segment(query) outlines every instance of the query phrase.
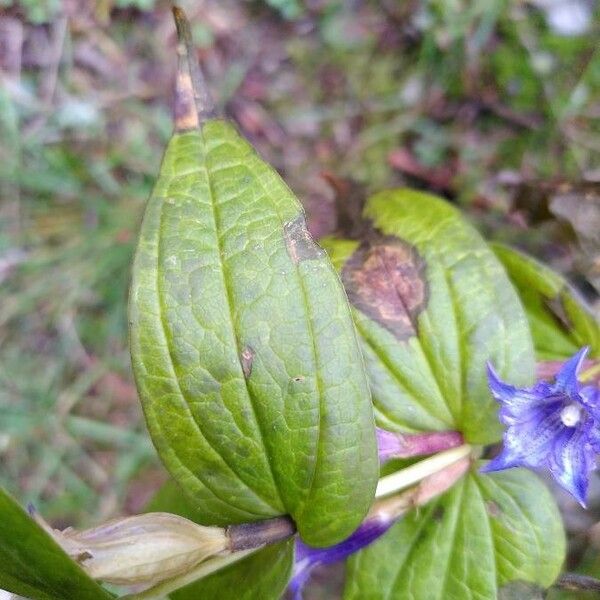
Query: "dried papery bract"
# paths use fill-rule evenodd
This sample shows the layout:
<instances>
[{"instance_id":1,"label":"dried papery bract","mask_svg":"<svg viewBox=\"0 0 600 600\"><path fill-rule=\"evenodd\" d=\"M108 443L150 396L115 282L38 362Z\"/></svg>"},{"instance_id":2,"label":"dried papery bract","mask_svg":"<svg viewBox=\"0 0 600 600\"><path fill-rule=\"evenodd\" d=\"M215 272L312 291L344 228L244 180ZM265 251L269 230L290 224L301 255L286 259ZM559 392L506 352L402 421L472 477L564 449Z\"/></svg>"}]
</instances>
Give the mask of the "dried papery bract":
<instances>
[{"instance_id":1,"label":"dried papery bract","mask_svg":"<svg viewBox=\"0 0 600 600\"><path fill-rule=\"evenodd\" d=\"M185 573L212 557L227 555L231 552L229 538L224 528L200 526L182 517L167 513L148 513L111 520L97 527L80 531L69 528L63 531L52 530L37 514L36 518L61 546L92 578L106 582L121 585L153 585L159 582Z\"/></svg>"}]
</instances>

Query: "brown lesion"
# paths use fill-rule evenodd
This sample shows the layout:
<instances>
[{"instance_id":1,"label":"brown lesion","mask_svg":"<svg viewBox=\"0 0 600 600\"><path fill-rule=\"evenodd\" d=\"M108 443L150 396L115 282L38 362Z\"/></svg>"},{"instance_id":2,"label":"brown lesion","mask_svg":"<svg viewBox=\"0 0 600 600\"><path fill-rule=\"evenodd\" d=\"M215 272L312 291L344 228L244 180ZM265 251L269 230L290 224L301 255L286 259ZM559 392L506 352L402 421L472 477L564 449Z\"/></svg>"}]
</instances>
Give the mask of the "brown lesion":
<instances>
[{"instance_id":1,"label":"brown lesion","mask_svg":"<svg viewBox=\"0 0 600 600\"><path fill-rule=\"evenodd\" d=\"M379 236L360 245L343 267L342 278L351 304L363 313L384 327L401 341L417 335L417 318L427 305L429 290L425 274L426 266L425 262L414 247L401 239L390 236Z\"/></svg>"},{"instance_id":2,"label":"brown lesion","mask_svg":"<svg viewBox=\"0 0 600 600\"><path fill-rule=\"evenodd\" d=\"M307 228L304 215L300 214L297 218L289 222L284 225L284 237L289 256L292 260L296 264L304 260L317 259L324 256L324 252L313 239Z\"/></svg>"},{"instance_id":3,"label":"brown lesion","mask_svg":"<svg viewBox=\"0 0 600 600\"><path fill-rule=\"evenodd\" d=\"M249 379L252 372L253 363L255 355L255 352L251 346L245 346L240 355L240 361L245 379Z\"/></svg>"}]
</instances>

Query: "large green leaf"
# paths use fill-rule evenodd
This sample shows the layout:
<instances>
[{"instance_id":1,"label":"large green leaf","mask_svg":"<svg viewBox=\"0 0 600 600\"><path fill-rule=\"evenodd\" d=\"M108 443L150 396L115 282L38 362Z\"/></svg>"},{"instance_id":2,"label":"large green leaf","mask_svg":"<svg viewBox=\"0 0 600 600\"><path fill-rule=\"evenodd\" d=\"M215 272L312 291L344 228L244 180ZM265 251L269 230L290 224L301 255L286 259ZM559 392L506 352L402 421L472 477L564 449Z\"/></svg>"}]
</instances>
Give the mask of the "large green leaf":
<instances>
[{"instance_id":1,"label":"large green leaf","mask_svg":"<svg viewBox=\"0 0 600 600\"><path fill-rule=\"evenodd\" d=\"M547 588L560 573L565 554L565 538L560 515L550 491L530 472L518 469L490 475L470 474L441 498L420 511L411 513L371 546L349 560L344 600L408 598L412 600L485 600L497 598L498 591L514 581L530 582Z\"/></svg>"},{"instance_id":2,"label":"large green leaf","mask_svg":"<svg viewBox=\"0 0 600 600\"><path fill-rule=\"evenodd\" d=\"M562 360L572 355L585 345L590 345L593 356L600 357L600 325L583 299L567 282L561 275L527 255L503 245L494 244L493 248L506 269L523 302L530 325L537 355L544 360Z\"/></svg>"},{"instance_id":3,"label":"large green leaf","mask_svg":"<svg viewBox=\"0 0 600 600\"><path fill-rule=\"evenodd\" d=\"M500 438L501 427L496 417L496 404L488 391L485 364L489 360L506 380L518 385L530 384L534 371L534 355L526 317L517 295L500 263L476 230L447 202L424 193L401 189L376 194L367 201L364 216L372 222L373 232L363 243L331 239L324 243L339 270L354 310L355 322L362 342L378 423L387 429L405 431L457 429L472 443L490 443Z\"/></svg>"},{"instance_id":4,"label":"large green leaf","mask_svg":"<svg viewBox=\"0 0 600 600\"><path fill-rule=\"evenodd\" d=\"M166 467L187 492L191 493L206 522L220 524L257 520L289 512L306 542L324 546L344 538L358 525L372 501L378 470L372 408L365 374L349 308L339 279L327 257L307 233L301 206L274 170L261 159L231 125L221 120L208 120L197 129L175 134L168 145L158 180L146 210L133 271L130 300L131 348L135 376L151 436Z\"/></svg>"},{"instance_id":5,"label":"large green leaf","mask_svg":"<svg viewBox=\"0 0 600 600\"><path fill-rule=\"evenodd\" d=\"M247 557L170 594L174 600L195 600L201 598L219 598L219 600L280 600L291 575L294 554L293 538L261 549ZM170 481L163 486L149 504L147 508L148 512L161 511L175 513L196 522L202 522L202 516L182 492L176 482Z\"/></svg>"},{"instance_id":6,"label":"large green leaf","mask_svg":"<svg viewBox=\"0 0 600 600\"><path fill-rule=\"evenodd\" d=\"M4 490L0 488L0 588L36 600L105 600L113 598L85 573L61 548L44 529L33 520Z\"/></svg>"}]
</instances>

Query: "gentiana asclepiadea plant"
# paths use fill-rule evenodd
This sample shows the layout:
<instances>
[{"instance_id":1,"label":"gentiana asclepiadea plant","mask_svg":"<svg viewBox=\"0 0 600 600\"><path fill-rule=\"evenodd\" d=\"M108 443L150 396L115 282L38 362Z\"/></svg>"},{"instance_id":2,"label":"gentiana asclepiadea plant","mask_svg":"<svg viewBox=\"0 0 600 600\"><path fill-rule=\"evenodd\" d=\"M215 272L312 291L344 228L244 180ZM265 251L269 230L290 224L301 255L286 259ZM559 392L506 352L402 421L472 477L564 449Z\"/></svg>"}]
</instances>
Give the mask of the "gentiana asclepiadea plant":
<instances>
[{"instance_id":1,"label":"gentiana asclepiadea plant","mask_svg":"<svg viewBox=\"0 0 600 600\"><path fill-rule=\"evenodd\" d=\"M0 587L39 600L130 598L276 600L288 593L300 600L315 568L346 559L345 600L497 598L517 584L547 589L559 577L565 556L565 533L553 495L531 470L547 470L583 504L598 445L600 326L586 306L560 276L517 251L489 244L454 206L431 195L406 189L386 190L366 200L361 222L354 227L361 239L328 238L318 247L306 229L301 205L279 176L214 108L194 54L184 12L175 8L179 59L175 128L144 216L133 271L129 306L133 370L150 434L171 479L155 496L146 514L119 518L89 529L56 531L0 490ZM535 383L536 371L548 374Z\"/></svg>"}]
</instances>

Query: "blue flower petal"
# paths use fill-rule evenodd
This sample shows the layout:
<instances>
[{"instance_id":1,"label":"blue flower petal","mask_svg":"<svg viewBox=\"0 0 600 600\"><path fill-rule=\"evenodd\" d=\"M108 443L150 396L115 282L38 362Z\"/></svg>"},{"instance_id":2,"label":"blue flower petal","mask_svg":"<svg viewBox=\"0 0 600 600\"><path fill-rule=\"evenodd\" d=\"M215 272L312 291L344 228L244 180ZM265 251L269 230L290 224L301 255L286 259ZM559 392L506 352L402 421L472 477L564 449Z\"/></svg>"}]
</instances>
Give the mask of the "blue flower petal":
<instances>
[{"instance_id":1,"label":"blue flower petal","mask_svg":"<svg viewBox=\"0 0 600 600\"><path fill-rule=\"evenodd\" d=\"M513 454L505 447L502 452L480 468L479 471L484 473L504 470L510 468L522 466L522 461L520 456Z\"/></svg>"},{"instance_id":2,"label":"blue flower petal","mask_svg":"<svg viewBox=\"0 0 600 600\"><path fill-rule=\"evenodd\" d=\"M600 423L593 422L588 432L588 442L592 450L596 453L600 453Z\"/></svg>"},{"instance_id":3,"label":"blue flower petal","mask_svg":"<svg viewBox=\"0 0 600 600\"><path fill-rule=\"evenodd\" d=\"M505 444L521 455L523 466L532 467L543 465L547 457L552 450L555 437L565 428L560 417L560 408L541 408L537 413L535 418L511 427L505 433Z\"/></svg>"},{"instance_id":4,"label":"blue flower petal","mask_svg":"<svg viewBox=\"0 0 600 600\"><path fill-rule=\"evenodd\" d=\"M586 445L585 433L581 430L565 427L563 431L555 440L552 454L549 460L549 469L554 478L561 486L575 497L585 509L588 484L588 474L593 466L593 457Z\"/></svg>"},{"instance_id":5,"label":"blue flower petal","mask_svg":"<svg viewBox=\"0 0 600 600\"><path fill-rule=\"evenodd\" d=\"M501 408L499 412L500 421L504 424L509 425L527 416L528 411L536 408L539 403L540 391L537 386L532 389L521 388L517 388L502 381L490 363L487 364L488 376L488 384L494 398L501 403Z\"/></svg>"},{"instance_id":6,"label":"blue flower petal","mask_svg":"<svg viewBox=\"0 0 600 600\"><path fill-rule=\"evenodd\" d=\"M579 400L591 417L600 422L600 391L597 387L589 385L582 388L579 392Z\"/></svg>"},{"instance_id":7,"label":"blue flower petal","mask_svg":"<svg viewBox=\"0 0 600 600\"><path fill-rule=\"evenodd\" d=\"M309 579L311 573L317 566L329 564L342 560L366 546L385 533L393 524L395 520L390 518L374 517L368 519L360 525L354 533L345 540L333 546L325 548L314 548L305 544L298 538L295 545L295 561L292 578L288 587L293 596L293 600L302 600L302 590Z\"/></svg>"},{"instance_id":8,"label":"blue flower petal","mask_svg":"<svg viewBox=\"0 0 600 600\"><path fill-rule=\"evenodd\" d=\"M578 373L585 358L590 348L586 346L564 363L562 367L556 376L555 381L556 387L564 391L570 396L574 396L578 394L580 386L578 380Z\"/></svg>"},{"instance_id":9,"label":"blue flower petal","mask_svg":"<svg viewBox=\"0 0 600 600\"><path fill-rule=\"evenodd\" d=\"M510 403L519 390L514 386L507 384L501 380L491 363L487 361L487 366L488 384L491 392L496 400L502 403Z\"/></svg>"}]
</instances>

